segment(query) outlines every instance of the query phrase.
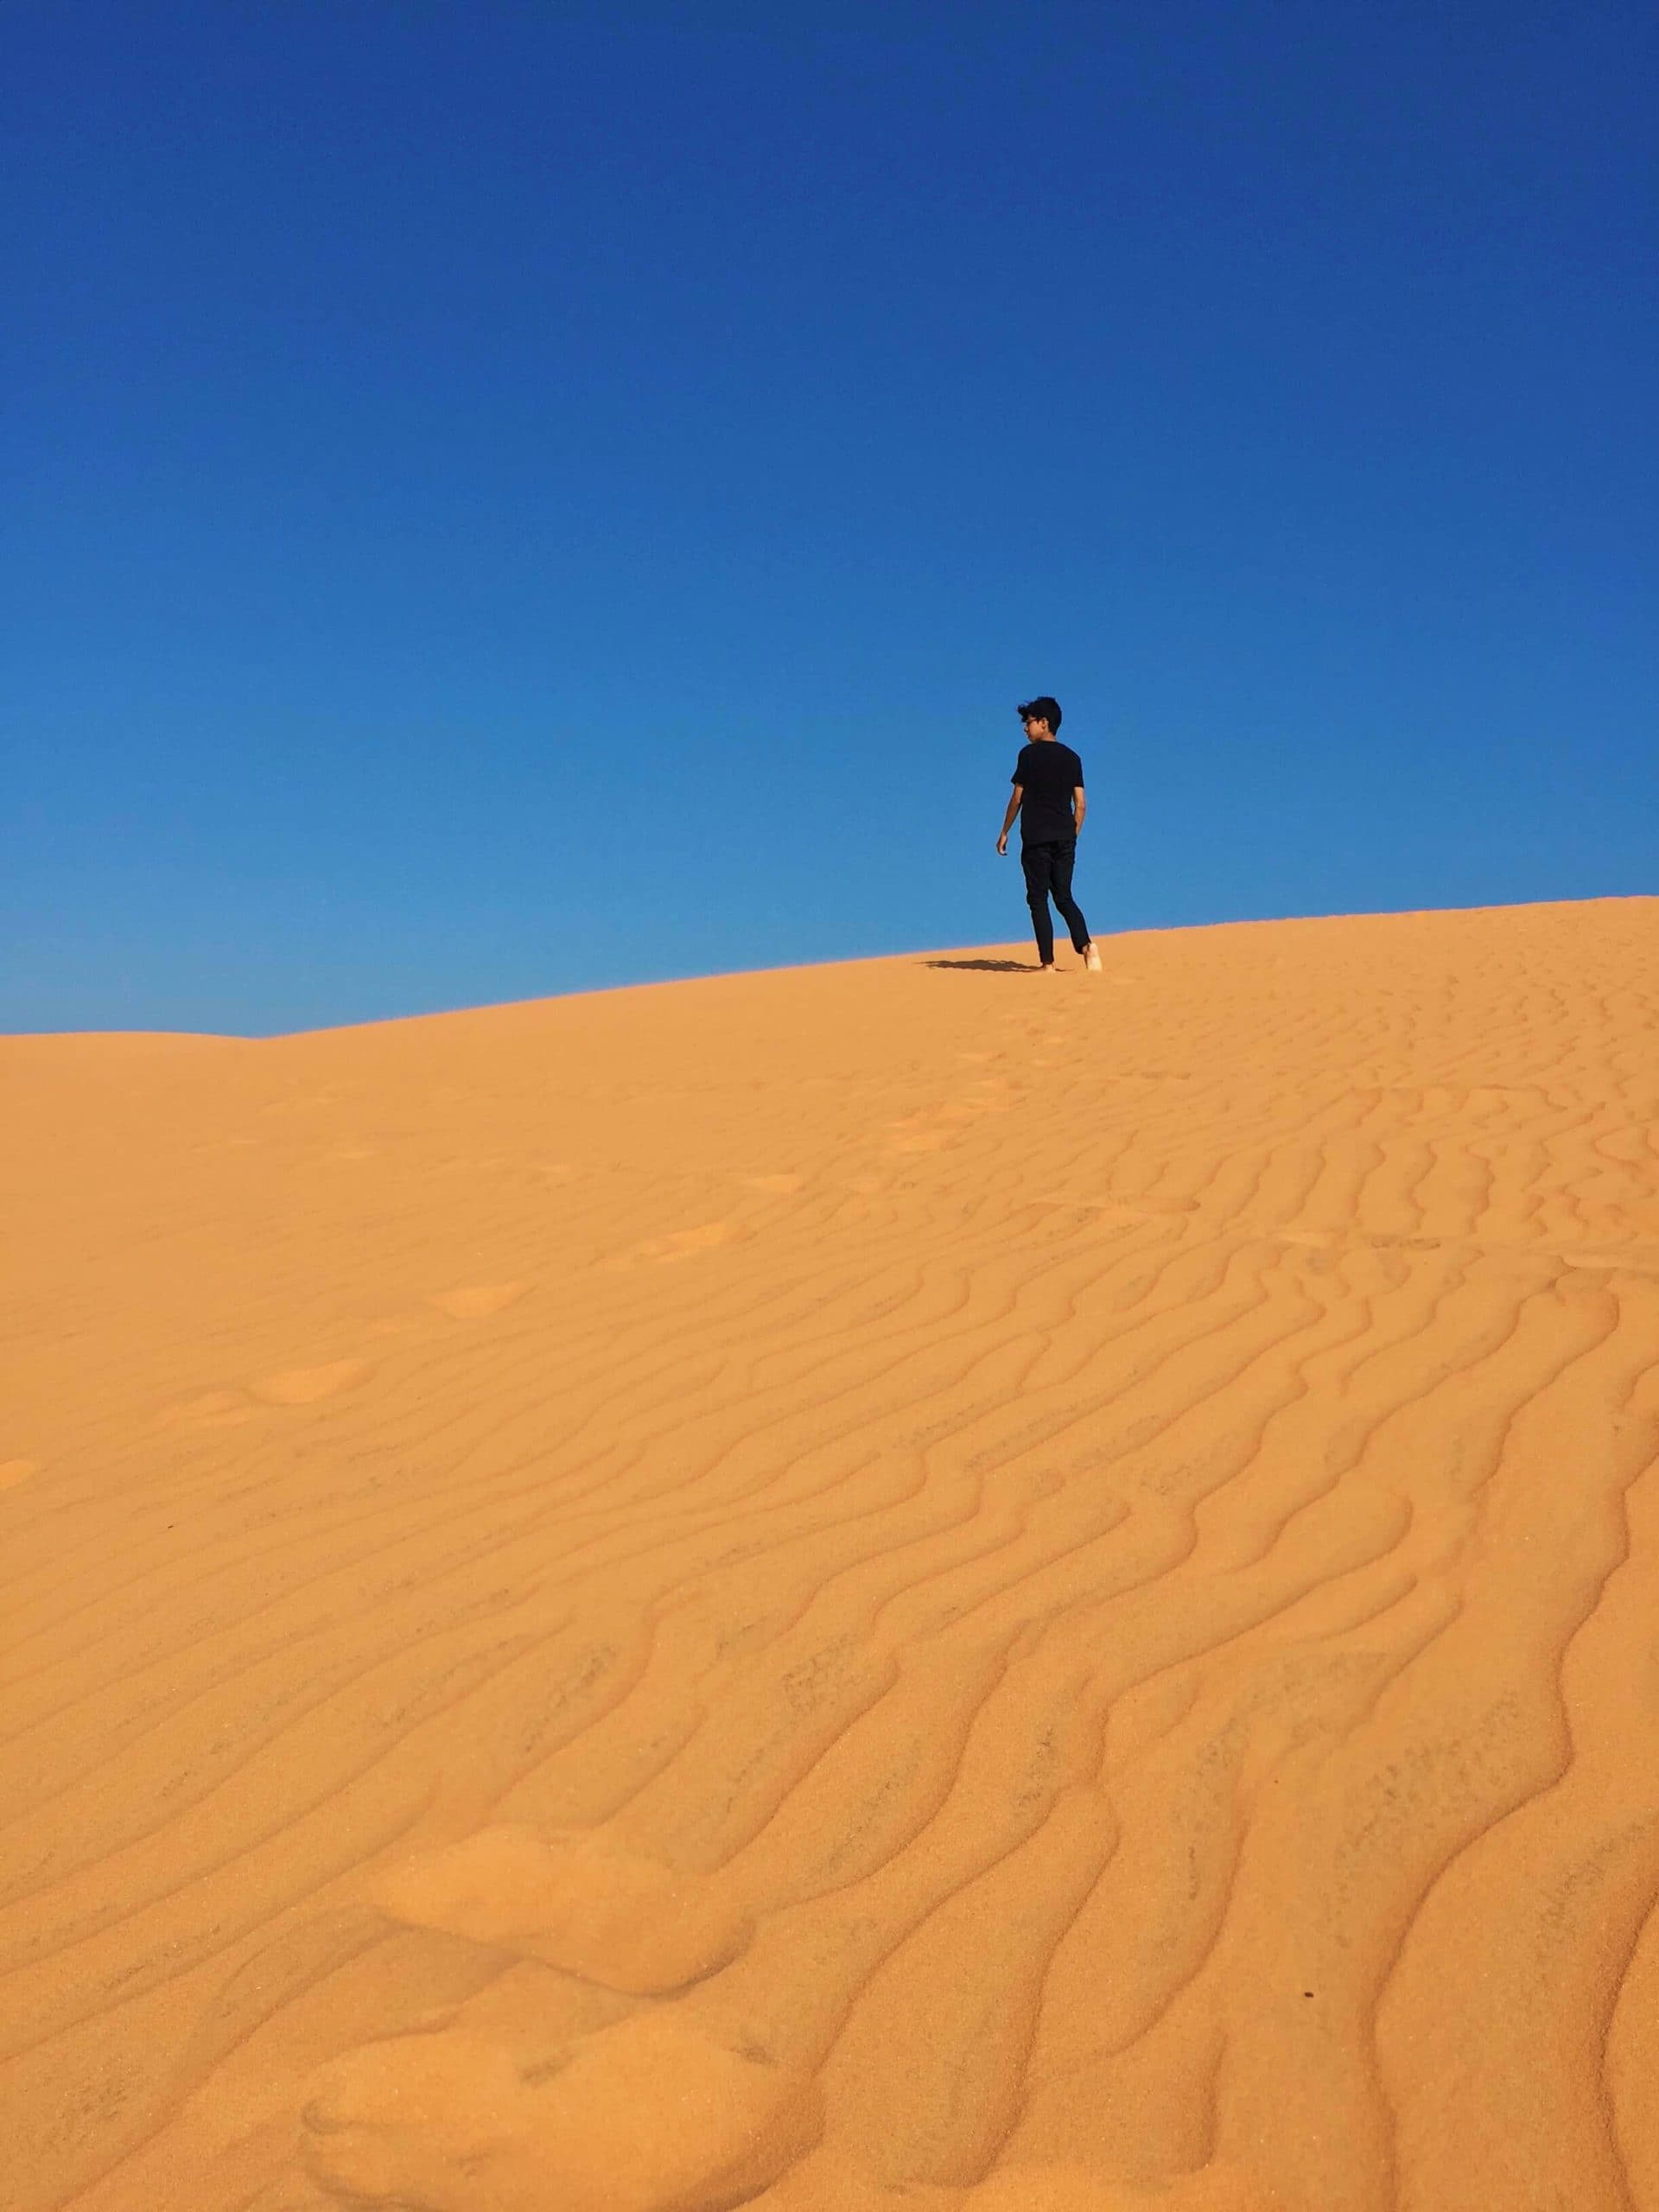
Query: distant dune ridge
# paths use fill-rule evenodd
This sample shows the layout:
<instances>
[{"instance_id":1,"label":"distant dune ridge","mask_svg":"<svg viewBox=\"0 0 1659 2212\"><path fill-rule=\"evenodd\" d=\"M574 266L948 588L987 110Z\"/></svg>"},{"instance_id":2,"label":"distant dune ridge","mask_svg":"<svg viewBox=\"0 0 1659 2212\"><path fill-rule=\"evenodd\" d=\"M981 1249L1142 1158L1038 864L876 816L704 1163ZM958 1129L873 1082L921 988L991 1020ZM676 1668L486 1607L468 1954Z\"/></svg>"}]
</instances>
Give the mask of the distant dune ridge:
<instances>
[{"instance_id":1,"label":"distant dune ridge","mask_svg":"<svg viewBox=\"0 0 1659 2212\"><path fill-rule=\"evenodd\" d=\"M9 2212L1659 2212L1659 899L1130 934L1110 941L1103 975L1038 979L1013 947L655 987L260 1042L122 1036L0 1040L10 1283L0 1422L0 2204Z\"/></svg>"}]
</instances>

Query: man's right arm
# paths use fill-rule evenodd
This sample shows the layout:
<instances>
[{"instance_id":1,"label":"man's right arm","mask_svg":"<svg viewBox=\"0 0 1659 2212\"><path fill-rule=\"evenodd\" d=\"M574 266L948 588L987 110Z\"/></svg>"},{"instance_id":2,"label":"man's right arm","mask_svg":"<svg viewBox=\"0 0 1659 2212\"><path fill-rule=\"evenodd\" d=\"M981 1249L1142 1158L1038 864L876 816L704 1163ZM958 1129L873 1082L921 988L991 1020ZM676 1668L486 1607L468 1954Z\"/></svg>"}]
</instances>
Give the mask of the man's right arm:
<instances>
[{"instance_id":1,"label":"man's right arm","mask_svg":"<svg viewBox=\"0 0 1659 2212\"><path fill-rule=\"evenodd\" d=\"M998 854L1006 854L1008 834L1020 811L1023 798L1023 787L1017 784L1014 786L996 847Z\"/></svg>"}]
</instances>

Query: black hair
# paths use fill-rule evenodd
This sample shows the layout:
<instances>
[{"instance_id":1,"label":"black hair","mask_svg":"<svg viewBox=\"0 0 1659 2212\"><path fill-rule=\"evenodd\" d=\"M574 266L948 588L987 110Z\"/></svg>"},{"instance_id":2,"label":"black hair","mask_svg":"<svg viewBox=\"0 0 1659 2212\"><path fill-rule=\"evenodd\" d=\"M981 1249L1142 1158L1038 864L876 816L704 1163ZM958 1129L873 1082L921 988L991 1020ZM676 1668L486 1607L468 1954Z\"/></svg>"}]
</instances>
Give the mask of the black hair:
<instances>
[{"instance_id":1,"label":"black hair","mask_svg":"<svg viewBox=\"0 0 1659 2212\"><path fill-rule=\"evenodd\" d=\"M1061 724L1062 710L1058 702L1050 696L1040 696L1020 706L1017 711L1022 721L1032 719L1046 719L1052 732L1057 734Z\"/></svg>"}]
</instances>

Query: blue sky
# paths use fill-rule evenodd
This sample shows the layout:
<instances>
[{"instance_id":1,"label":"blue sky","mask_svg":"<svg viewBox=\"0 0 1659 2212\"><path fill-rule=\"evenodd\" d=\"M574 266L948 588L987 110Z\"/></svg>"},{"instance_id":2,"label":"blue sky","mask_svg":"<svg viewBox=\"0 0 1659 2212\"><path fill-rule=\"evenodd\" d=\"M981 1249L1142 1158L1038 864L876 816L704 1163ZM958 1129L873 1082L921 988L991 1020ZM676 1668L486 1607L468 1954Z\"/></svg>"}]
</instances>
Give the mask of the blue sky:
<instances>
[{"instance_id":1,"label":"blue sky","mask_svg":"<svg viewBox=\"0 0 1659 2212\"><path fill-rule=\"evenodd\" d=\"M1659 31L1646 4L1271 0L742 6L377 0L13 0L0 105L16 189L4 249L6 454L0 1029L162 1027L263 1033L672 976L1021 936L1018 865L993 853L1025 696L1058 693L1091 788L1077 883L1096 932L1220 919L1605 895L1655 887Z\"/></svg>"}]
</instances>

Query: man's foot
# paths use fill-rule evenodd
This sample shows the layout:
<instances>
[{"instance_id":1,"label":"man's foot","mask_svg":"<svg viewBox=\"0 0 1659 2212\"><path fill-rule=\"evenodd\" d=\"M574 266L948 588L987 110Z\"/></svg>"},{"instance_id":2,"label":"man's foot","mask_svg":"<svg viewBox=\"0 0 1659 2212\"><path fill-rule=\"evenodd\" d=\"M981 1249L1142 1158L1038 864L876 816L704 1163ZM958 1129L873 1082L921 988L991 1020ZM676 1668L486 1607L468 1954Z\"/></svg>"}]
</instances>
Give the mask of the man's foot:
<instances>
[{"instance_id":1,"label":"man's foot","mask_svg":"<svg viewBox=\"0 0 1659 2212\"><path fill-rule=\"evenodd\" d=\"M1039 973L1046 975L1052 975L1058 972L1055 963L1052 961L1039 963Z\"/></svg>"},{"instance_id":2,"label":"man's foot","mask_svg":"<svg viewBox=\"0 0 1659 2212\"><path fill-rule=\"evenodd\" d=\"M1100 972L1102 969L1102 961L1096 947L1091 940L1084 949L1084 958L1085 968L1091 972Z\"/></svg>"}]
</instances>

